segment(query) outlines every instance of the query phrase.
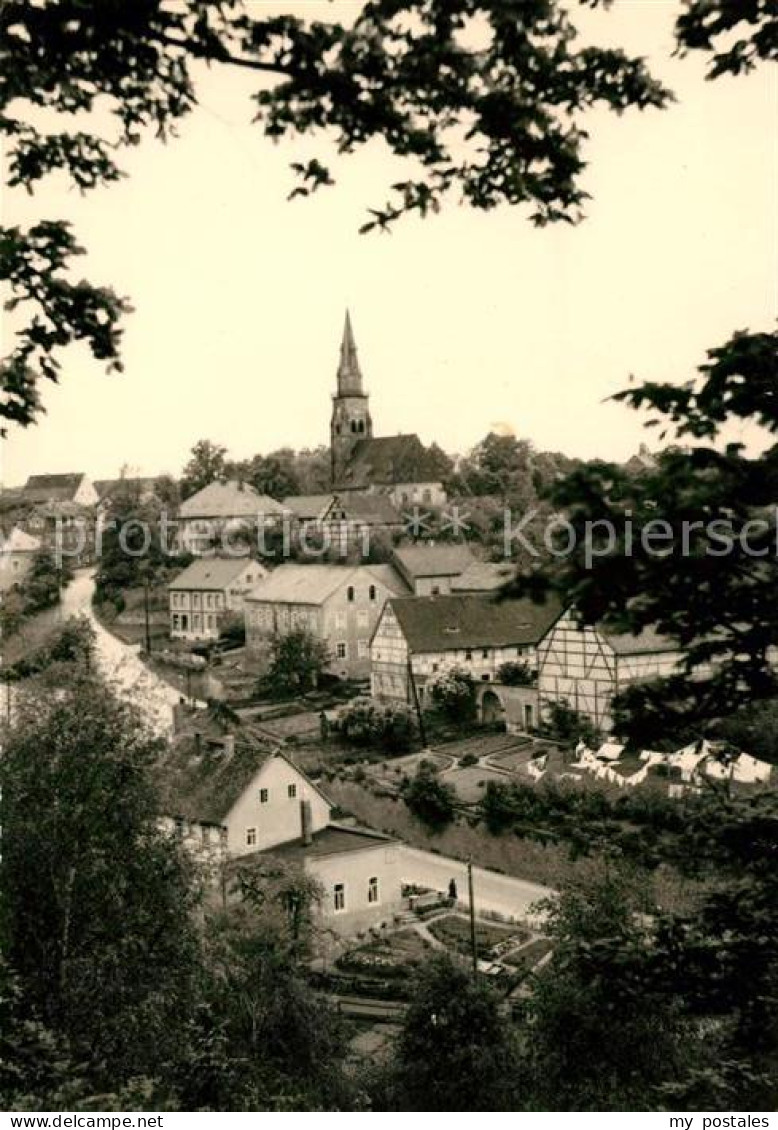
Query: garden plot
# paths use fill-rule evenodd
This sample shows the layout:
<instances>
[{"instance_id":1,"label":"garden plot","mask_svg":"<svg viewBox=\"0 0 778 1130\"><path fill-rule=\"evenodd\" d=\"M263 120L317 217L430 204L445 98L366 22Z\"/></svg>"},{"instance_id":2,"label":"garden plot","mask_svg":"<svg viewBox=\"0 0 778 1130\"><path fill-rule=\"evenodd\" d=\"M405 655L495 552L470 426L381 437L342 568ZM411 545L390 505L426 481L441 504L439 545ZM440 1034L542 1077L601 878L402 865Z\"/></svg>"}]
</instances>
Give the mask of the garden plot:
<instances>
[{"instance_id":1,"label":"garden plot","mask_svg":"<svg viewBox=\"0 0 778 1130\"><path fill-rule=\"evenodd\" d=\"M475 804L480 801L485 791L487 783L491 781L502 783L507 782L505 774L482 765L475 765L466 767L458 767L444 774L443 780L454 787L459 800L464 804Z\"/></svg>"},{"instance_id":2,"label":"garden plot","mask_svg":"<svg viewBox=\"0 0 778 1130\"><path fill-rule=\"evenodd\" d=\"M522 926L506 926L476 921L476 946L479 959L492 960L498 957L507 949L514 949L529 939L529 930ZM469 957L472 951L470 918L456 914L450 914L438 918L428 923L428 930L445 948Z\"/></svg>"}]
</instances>

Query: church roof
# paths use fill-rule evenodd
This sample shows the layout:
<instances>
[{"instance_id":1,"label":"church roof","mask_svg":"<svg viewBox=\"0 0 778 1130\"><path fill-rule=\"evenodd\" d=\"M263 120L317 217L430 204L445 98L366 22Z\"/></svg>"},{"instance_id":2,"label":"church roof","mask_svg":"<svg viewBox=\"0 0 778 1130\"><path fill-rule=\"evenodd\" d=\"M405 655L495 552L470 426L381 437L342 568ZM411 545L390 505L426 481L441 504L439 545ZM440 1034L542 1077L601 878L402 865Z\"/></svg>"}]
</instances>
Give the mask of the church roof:
<instances>
[{"instance_id":1,"label":"church roof","mask_svg":"<svg viewBox=\"0 0 778 1130\"><path fill-rule=\"evenodd\" d=\"M361 372L349 313L347 309L345 319L344 330L340 350L340 359L337 376L338 395L343 396L355 395L360 396L364 395Z\"/></svg>"},{"instance_id":2,"label":"church roof","mask_svg":"<svg viewBox=\"0 0 778 1130\"><path fill-rule=\"evenodd\" d=\"M349 455L338 486L343 487L358 488L376 484L389 485L403 483L439 481L439 473L433 464L428 452L416 434L401 434L393 436L368 438L358 441Z\"/></svg>"}]
</instances>

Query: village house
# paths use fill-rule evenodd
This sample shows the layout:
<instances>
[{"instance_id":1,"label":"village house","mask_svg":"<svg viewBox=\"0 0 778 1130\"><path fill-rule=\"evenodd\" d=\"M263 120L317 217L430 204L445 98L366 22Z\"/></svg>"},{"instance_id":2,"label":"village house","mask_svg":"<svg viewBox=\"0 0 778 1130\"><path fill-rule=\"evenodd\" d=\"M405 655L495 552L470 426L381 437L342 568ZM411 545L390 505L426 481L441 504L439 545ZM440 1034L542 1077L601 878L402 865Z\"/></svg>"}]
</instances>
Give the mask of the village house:
<instances>
[{"instance_id":1,"label":"village house","mask_svg":"<svg viewBox=\"0 0 778 1130\"><path fill-rule=\"evenodd\" d=\"M443 544L423 543L398 547L393 552L392 563L416 596L443 595L451 592L457 579L476 562L469 547L464 543Z\"/></svg>"},{"instance_id":2,"label":"village house","mask_svg":"<svg viewBox=\"0 0 778 1130\"><path fill-rule=\"evenodd\" d=\"M181 551L200 556L233 548L239 533L250 535L257 526L267 526L280 522L284 513L282 505L277 501L256 491L250 484L237 481L215 481L181 502L178 516L177 543Z\"/></svg>"},{"instance_id":3,"label":"village house","mask_svg":"<svg viewBox=\"0 0 778 1130\"><path fill-rule=\"evenodd\" d=\"M44 547L57 555L68 559L71 565L90 564L94 558L98 495L88 476L80 473L32 475L21 489L3 492L3 510L8 519L29 535L38 539Z\"/></svg>"},{"instance_id":4,"label":"village house","mask_svg":"<svg viewBox=\"0 0 778 1130\"><path fill-rule=\"evenodd\" d=\"M83 507L93 507L99 502L99 494L85 473L64 473L62 474L45 474L31 475L22 489L24 500L32 506L42 506L47 504L68 502Z\"/></svg>"},{"instance_id":5,"label":"village house","mask_svg":"<svg viewBox=\"0 0 778 1130\"><path fill-rule=\"evenodd\" d=\"M0 591L4 592L22 583L31 570L36 556L41 550L41 543L39 539L27 533L18 527L14 527L7 538L0 539Z\"/></svg>"},{"instance_id":6,"label":"village house","mask_svg":"<svg viewBox=\"0 0 778 1130\"><path fill-rule=\"evenodd\" d=\"M469 671L475 681L479 718L486 723L504 722L510 730L534 729L539 721L539 700L534 680L538 662L538 646L562 611L556 603L538 604L528 600L497 601L487 594L451 595L389 599L371 641L371 693L376 699L411 702L417 697L422 706L426 705L426 687L433 675L455 667ZM503 664L525 664L529 678L524 685L506 685L502 677Z\"/></svg>"},{"instance_id":7,"label":"village house","mask_svg":"<svg viewBox=\"0 0 778 1130\"><path fill-rule=\"evenodd\" d=\"M189 640L201 640L216 639L226 617L231 613L244 614L244 597L268 574L266 568L256 561L245 557L221 558L208 557L195 560L169 584L170 638Z\"/></svg>"},{"instance_id":8,"label":"village house","mask_svg":"<svg viewBox=\"0 0 778 1130\"><path fill-rule=\"evenodd\" d=\"M330 929L347 934L390 920L402 907L401 861L398 841L367 829L342 825L332 821L333 806L324 793L286 755L228 734L219 745L181 741L173 748L163 769L162 793L169 825L195 853L219 854L222 868L270 856L284 860L320 882L323 897L318 910Z\"/></svg>"},{"instance_id":9,"label":"village house","mask_svg":"<svg viewBox=\"0 0 778 1130\"><path fill-rule=\"evenodd\" d=\"M350 319L347 311L340 353L340 357L330 425L331 477L333 488L341 494L346 491L386 494L402 512L414 507L440 507L446 503L446 495L434 457L415 434L403 434L385 437L374 437L368 394L365 390Z\"/></svg>"},{"instance_id":10,"label":"village house","mask_svg":"<svg viewBox=\"0 0 778 1130\"><path fill-rule=\"evenodd\" d=\"M611 727L611 700L617 692L630 684L669 675L676 672L684 656L678 644L648 628L637 635L613 633L598 626L584 626L572 610L567 610L557 621L538 647L538 692L541 711L550 703L563 701L590 720L599 730L608 731Z\"/></svg>"},{"instance_id":11,"label":"village house","mask_svg":"<svg viewBox=\"0 0 778 1130\"><path fill-rule=\"evenodd\" d=\"M344 492L307 496L293 496L285 499L283 505L292 528L307 537L312 534L311 542L317 536L334 550L345 555L352 547L367 555L374 534L383 534L390 537L403 530L403 519L388 496L359 492Z\"/></svg>"},{"instance_id":12,"label":"village house","mask_svg":"<svg viewBox=\"0 0 778 1130\"><path fill-rule=\"evenodd\" d=\"M246 647L259 658L267 660L273 638L303 628L326 644L329 654L329 670L341 678L366 679L370 676L370 656L369 643L384 604L391 597L407 592L404 582L389 565L315 565L284 564L276 568L246 597Z\"/></svg>"}]
</instances>

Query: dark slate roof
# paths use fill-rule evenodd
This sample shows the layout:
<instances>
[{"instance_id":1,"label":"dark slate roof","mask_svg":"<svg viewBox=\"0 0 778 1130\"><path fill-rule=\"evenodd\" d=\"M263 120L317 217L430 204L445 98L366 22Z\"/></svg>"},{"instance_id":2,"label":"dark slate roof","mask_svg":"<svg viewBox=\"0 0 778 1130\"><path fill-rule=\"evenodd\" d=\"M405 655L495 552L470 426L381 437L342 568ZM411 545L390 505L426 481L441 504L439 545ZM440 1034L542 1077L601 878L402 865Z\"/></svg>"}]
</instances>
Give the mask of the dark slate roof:
<instances>
[{"instance_id":1,"label":"dark slate roof","mask_svg":"<svg viewBox=\"0 0 778 1130\"><path fill-rule=\"evenodd\" d=\"M244 723L235 734L235 748L233 754L226 754L220 749L210 747L204 740L202 752L198 752L192 738L183 739L171 745L158 771L162 810L168 815L202 823L223 824L230 811L265 763L273 757L283 757L299 773L299 768L266 739L254 732L253 727ZM319 791L313 783L309 782L310 787Z\"/></svg>"},{"instance_id":2,"label":"dark slate roof","mask_svg":"<svg viewBox=\"0 0 778 1130\"><path fill-rule=\"evenodd\" d=\"M397 842L393 838L366 828L356 828L331 824L312 834L311 843L306 845L300 837L248 855L242 855L231 862L236 868L254 858L270 854L295 859L304 858L316 858L387 846Z\"/></svg>"},{"instance_id":3,"label":"dark slate roof","mask_svg":"<svg viewBox=\"0 0 778 1130\"><path fill-rule=\"evenodd\" d=\"M342 510L346 515L347 520L358 521L378 525L399 525L403 522L401 515L388 496L380 494L376 494L353 491L336 495L334 501L334 511Z\"/></svg>"},{"instance_id":4,"label":"dark slate roof","mask_svg":"<svg viewBox=\"0 0 778 1130\"><path fill-rule=\"evenodd\" d=\"M247 552L246 556L226 558L198 558L173 579L168 588L172 590L201 590L224 591L248 566L255 564L258 582L267 572L258 562L252 562Z\"/></svg>"},{"instance_id":5,"label":"dark slate roof","mask_svg":"<svg viewBox=\"0 0 778 1130\"><path fill-rule=\"evenodd\" d=\"M323 494L290 496L283 500L283 508L293 517L302 521L319 519L329 507L334 497L332 493Z\"/></svg>"},{"instance_id":6,"label":"dark slate roof","mask_svg":"<svg viewBox=\"0 0 778 1130\"><path fill-rule=\"evenodd\" d=\"M438 481L439 475L432 464L428 452L416 434L362 439L357 442L348 460L338 485L342 487L362 487L374 484L392 484L406 482Z\"/></svg>"},{"instance_id":7,"label":"dark slate roof","mask_svg":"<svg viewBox=\"0 0 778 1130\"><path fill-rule=\"evenodd\" d=\"M475 559L468 545L455 543L453 544L425 544L400 547L394 550L393 556L401 570L409 578L429 577L457 577L476 563Z\"/></svg>"},{"instance_id":8,"label":"dark slate roof","mask_svg":"<svg viewBox=\"0 0 778 1130\"><path fill-rule=\"evenodd\" d=\"M419 653L481 647L527 646L538 644L561 614L562 607L555 599L539 605L530 600L498 600L487 594L452 594L437 596L392 599L388 602L395 614L411 651Z\"/></svg>"},{"instance_id":9,"label":"dark slate roof","mask_svg":"<svg viewBox=\"0 0 778 1130\"><path fill-rule=\"evenodd\" d=\"M85 473L63 473L61 474L52 474L30 475L24 487L23 492L25 501L34 502L46 502L52 500L62 501L72 500L85 477Z\"/></svg>"}]
</instances>

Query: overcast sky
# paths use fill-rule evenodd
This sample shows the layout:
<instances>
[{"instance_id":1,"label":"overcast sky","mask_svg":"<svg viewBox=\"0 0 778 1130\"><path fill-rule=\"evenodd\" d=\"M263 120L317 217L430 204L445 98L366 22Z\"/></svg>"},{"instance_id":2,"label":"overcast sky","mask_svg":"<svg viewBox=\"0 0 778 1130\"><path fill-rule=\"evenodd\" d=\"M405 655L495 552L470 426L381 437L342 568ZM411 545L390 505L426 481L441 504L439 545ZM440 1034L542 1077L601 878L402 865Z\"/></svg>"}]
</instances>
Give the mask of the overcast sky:
<instances>
[{"instance_id":1,"label":"overcast sky","mask_svg":"<svg viewBox=\"0 0 778 1130\"><path fill-rule=\"evenodd\" d=\"M383 205L397 170L379 143L346 160L333 160L323 139L273 146L250 121L256 76L222 70L203 72L200 108L181 124L180 137L166 146L151 140L123 157L127 180L84 197L48 181L30 202L21 192L6 201L6 218L18 223L40 216L71 219L88 251L78 267L92 281L110 283L136 306L126 323L123 376L109 376L78 347L64 356L62 385L43 388L47 414L35 428L13 432L4 454L3 480L16 485L33 472L83 470L95 477L116 476L124 463L144 474L179 471L196 439L210 437L239 458L285 445L304 447L326 442L344 308L350 307L377 435L411 430L451 451L465 451L498 423L542 449L619 459L629 456L646 436L635 413L602 402L630 378L686 380L710 348L738 329L769 330L776 315L778 144L775 71L767 67L746 78L705 82L701 59L672 60L672 24L678 0L618 0L611 13L584 14L587 32L647 57L655 74L673 88L679 101L665 111L590 114L585 187L593 196L581 226L534 229L521 208L482 213L455 206L428 220L402 219L390 236L356 234L369 206ZM289 162L328 156L339 183L309 200L286 203L294 183ZM296 8L324 18L355 5L307 0Z\"/></svg>"}]
</instances>

